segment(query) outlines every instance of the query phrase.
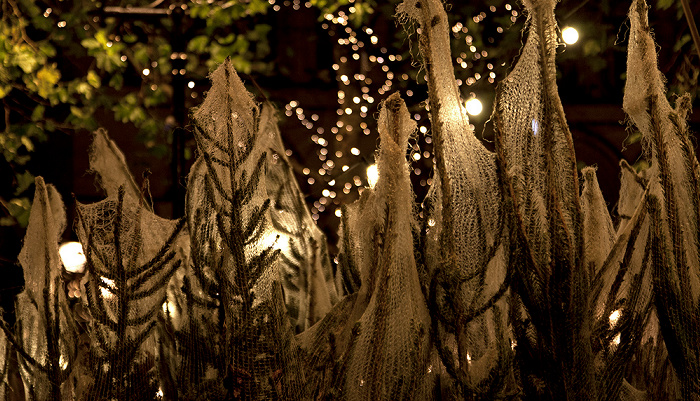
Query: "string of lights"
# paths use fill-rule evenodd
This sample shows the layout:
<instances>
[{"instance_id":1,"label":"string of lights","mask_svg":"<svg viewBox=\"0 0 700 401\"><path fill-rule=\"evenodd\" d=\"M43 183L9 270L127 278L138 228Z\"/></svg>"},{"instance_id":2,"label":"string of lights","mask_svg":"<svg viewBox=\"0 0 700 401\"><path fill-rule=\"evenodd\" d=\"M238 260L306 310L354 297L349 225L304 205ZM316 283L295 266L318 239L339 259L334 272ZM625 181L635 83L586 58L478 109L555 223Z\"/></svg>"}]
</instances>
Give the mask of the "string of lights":
<instances>
[{"instance_id":1,"label":"string of lights","mask_svg":"<svg viewBox=\"0 0 700 401\"><path fill-rule=\"evenodd\" d=\"M305 166L303 172L308 185L320 187L320 197L313 201L312 216L317 221L323 213L331 213L340 218L340 206L356 198L368 184L375 180L376 168L372 163L374 147L364 155L359 147L346 145L347 140L360 131L373 145L376 141L375 122L373 116L381 99L397 89L411 106L412 114L418 125L418 133L411 141L410 159L414 184L424 188L432 184L432 141L427 113L430 107L420 93L427 93L425 76L418 74L411 76L401 70L407 55L392 52L387 44L390 40L383 38L369 26L353 29L351 19L356 7L352 6L324 15L322 26L338 45L341 54L332 66L338 85L336 119L330 122L321 120L318 114L307 115L299 100L291 100L284 105L285 116L296 119L310 132L310 139L317 147L316 153L323 166L316 172ZM453 56L458 86L465 88L465 100L467 112L474 117L480 116L485 107L476 92L467 92L466 88L478 87L480 92L494 92L497 75L495 63L489 56L489 46L497 42L493 37L476 41L468 26L461 22L455 22L451 27L454 40L460 44L457 48L464 50ZM479 25L496 15L507 14L509 26L497 26L493 33L502 34L515 23L520 13L507 3L499 9L492 4L489 9L474 16L467 25ZM282 5L298 10L300 1L285 1ZM358 128L347 122L357 115L362 119ZM362 165L365 169L353 169L354 174L345 173L355 165ZM269 0L276 10L280 9L274 0ZM478 48L477 43L482 43L484 48ZM480 73L484 68L488 73Z\"/></svg>"},{"instance_id":2,"label":"string of lights","mask_svg":"<svg viewBox=\"0 0 700 401\"><path fill-rule=\"evenodd\" d=\"M284 104L284 115L298 121L309 133L309 140L313 142L321 167L313 170L306 166L302 170L306 183L313 188L312 193L322 195L312 201L312 215L317 221L324 212L340 217L339 205L349 203L356 198L375 177L370 177L376 140L376 115L378 103L391 92L399 90L405 99L418 126L418 131L411 141L410 157L414 187L426 188L432 184L431 173L433 165L432 140L427 113L429 109L425 94L427 89L424 72L406 68L413 55L396 51L391 38L383 37L371 27L363 24L356 28L352 22L358 10L354 0L349 0L349 5L322 16L321 27L337 44L335 62L332 67L338 85L336 116L334 121L306 111L300 101L293 99ZM492 98L498 78L505 75L508 67L505 63L497 64L495 60L503 58L498 46L502 36L510 30L520 31L520 26L514 27L521 14L511 3L496 1L485 10L451 24L454 65L458 87L462 90L468 114L483 123L483 112L489 109L488 101ZM154 93L161 89L153 73L168 71L174 76L189 76L188 67L170 69L157 59L142 65L120 44L122 63L130 62L140 69L145 89ZM296 0L267 0L273 12L308 9L313 7L312 2ZM187 80L188 97L194 100L200 98L202 88L196 80ZM562 39L568 44L575 43L578 33L570 26L562 31ZM169 63L188 61L187 54L172 52ZM107 48L123 41L119 35L111 35L106 42ZM58 28L64 28L68 22L62 20L57 22ZM47 7L43 17L49 17L53 10ZM87 24L83 27L87 31L96 26ZM203 4L203 0L196 0L192 4ZM92 23L97 24L100 18L94 17ZM361 146L361 141L372 146Z\"/></svg>"}]
</instances>

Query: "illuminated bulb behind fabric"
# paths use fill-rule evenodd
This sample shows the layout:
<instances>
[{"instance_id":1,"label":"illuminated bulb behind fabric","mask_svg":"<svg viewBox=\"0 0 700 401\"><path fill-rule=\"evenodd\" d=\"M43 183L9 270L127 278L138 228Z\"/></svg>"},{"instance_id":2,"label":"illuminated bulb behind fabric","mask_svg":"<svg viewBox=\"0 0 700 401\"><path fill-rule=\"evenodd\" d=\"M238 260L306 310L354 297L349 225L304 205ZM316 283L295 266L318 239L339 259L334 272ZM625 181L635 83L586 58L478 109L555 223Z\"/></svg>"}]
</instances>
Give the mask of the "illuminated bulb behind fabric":
<instances>
[{"instance_id":1,"label":"illuminated bulb behind fabric","mask_svg":"<svg viewBox=\"0 0 700 401\"><path fill-rule=\"evenodd\" d=\"M377 166L376 164L373 164L367 167L367 177L368 183L371 188L374 188L378 180L379 176Z\"/></svg>"},{"instance_id":2,"label":"illuminated bulb behind fabric","mask_svg":"<svg viewBox=\"0 0 700 401\"><path fill-rule=\"evenodd\" d=\"M59 248L59 254L66 271L78 274L83 273L85 269L86 258L83 252L82 245L78 242L65 242Z\"/></svg>"}]
</instances>

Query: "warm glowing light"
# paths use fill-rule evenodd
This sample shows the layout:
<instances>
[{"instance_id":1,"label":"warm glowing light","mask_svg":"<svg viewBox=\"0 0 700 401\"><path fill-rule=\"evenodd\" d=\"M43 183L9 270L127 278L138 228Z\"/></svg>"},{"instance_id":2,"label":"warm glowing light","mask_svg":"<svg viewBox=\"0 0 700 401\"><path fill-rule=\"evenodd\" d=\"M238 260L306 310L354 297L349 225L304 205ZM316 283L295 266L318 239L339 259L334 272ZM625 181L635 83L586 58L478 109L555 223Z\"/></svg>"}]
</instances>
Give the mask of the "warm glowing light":
<instances>
[{"instance_id":1,"label":"warm glowing light","mask_svg":"<svg viewBox=\"0 0 700 401\"><path fill-rule=\"evenodd\" d=\"M357 148L353 147L352 149L351 147L351 154L356 155L354 156L358 156L360 154L360 150Z\"/></svg>"},{"instance_id":2,"label":"warm glowing light","mask_svg":"<svg viewBox=\"0 0 700 401\"><path fill-rule=\"evenodd\" d=\"M471 98L465 102L465 106L468 114L474 116L478 115L482 112L483 108L483 106L480 100L475 97Z\"/></svg>"},{"instance_id":3,"label":"warm glowing light","mask_svg":"<svg viewBox=\"0 0 700 401\"><path fill-rule=\"evenodd\" d=\"M150 70L148 68L144 68L142 72L144 76L148 76L150 74Z\"/></svg>"},{"instance_id":4,"label":"warm glowing light","mask_svg":"<svg viewBox=\"0 0 700 401\"><path fill-rule=\"evenodd\" d=\"M379 176L378 169L376 164L373 164L367 167L367 177L368 183L371 188L374 188L378 180Z\"/></svg>"},{"instance_id":5,"label":"warm glowing light","mask_svg":"<svg viewBox=\"0 0 700 401\"><path fill-rule=\"evenodd\" d=\"M84 256L82 245L78 242L65 242L59 248L59 256L66 270L71 273L83 273L85 269L86 259L85 254Z\"/></svg>"},{"instance_id":6,"label":"warm glowing light","mask_svg":"<svg viewBox=\"0 0 700 401\"><path fill-rule=\"evenodd\" d=\"M619 333L613 338L612 342L616 345L619 345L621 341L621 333Z\"/></svg>"},{"instance_id":7,"label":"warm glowing light","mask_svg":"<svg viewBox=\"0 0 700 401\"><path fill-rule=\"evenodd\" d=\"M571 27L566 27L566 28L562 30L562 38L565 43L569 45L573 45L574 44L578 41L579 37L579 33L578 32L575 28Z\"/></svg>"},{"instance_id":8,"label":"warm glowing light","mask_svg":"<svg viewBox=\"0 0 700 401\"><path fill-rule=\"evenodd\" d=\"M621 315L621 309L620 311L619 309L614 311L610 314L609 319L610 325L613 326L616 324L619 319Z\"/></svg>"},{"instance_id":9,"label":"warm glowing light","mask_svg":"<svg viewBox=\"0 0 700 401\"><path fill-rule=\"evenodd\" d=\"M175 305L170 301L166 300L162 305L163 312L166 313L172 313L176 312Z\"/></svg>"},{"instance_id":10,"label":"warm glowing light","mask_svg":"<svg viewBox=\"0 0 700 401\"><path fill-rule=\"evenodd\" d=\"M113 291L117 289L114 285L114 281L110 279L104 277L100 277L101 281L110 289L102 287L100 288L101 294L103 298L111 298L113 295Z\"/></svg>"}]
</instances>

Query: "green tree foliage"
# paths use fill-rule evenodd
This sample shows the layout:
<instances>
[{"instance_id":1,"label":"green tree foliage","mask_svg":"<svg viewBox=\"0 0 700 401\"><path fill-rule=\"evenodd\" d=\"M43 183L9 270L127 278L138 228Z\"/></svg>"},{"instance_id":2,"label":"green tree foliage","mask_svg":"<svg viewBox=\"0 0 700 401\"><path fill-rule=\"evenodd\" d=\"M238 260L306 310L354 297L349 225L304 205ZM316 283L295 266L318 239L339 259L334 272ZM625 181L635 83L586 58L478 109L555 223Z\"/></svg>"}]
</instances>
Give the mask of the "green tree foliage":
<instances>
[{"instance_id":1,"label":"green tree foliage","mask_svg":"<svg viewBox=\"0 0 700 401\"><path fill-rule=\"evenodd\" d=\"M135 126L147 147L156 155L165 156L168 151L169 132L163 127L162 109L169 111L173 102L173 67L178 67L177 73L193 81L205 78L209 71L229 56L238 70L248 74L270 74L272 65L268 60L270 49L267 38L271 26L263 19L271 5L268 1L258 0L244 3L188 2L182 6L183 21L180 25L174 22L176 11L159 4L152 10L163 11L155 17L133 17L111 13L98 2L86 1L81 3L37 2L29 0L3 0L0 24L0 97L4 111L0 143L5 163L14 174L13 191L2 193L0 199L3 209L1 224L27 226L29 199L24 192L32 185L33 177L26 167L37 144L56 132L72 133L78 130L93 130L98 127L96 111L112 111L114 120ZM174 39L181 40L187 56L173 48ZM185 116L175 116L178 122L184 121Z\"/></svg>"}]
</instances>

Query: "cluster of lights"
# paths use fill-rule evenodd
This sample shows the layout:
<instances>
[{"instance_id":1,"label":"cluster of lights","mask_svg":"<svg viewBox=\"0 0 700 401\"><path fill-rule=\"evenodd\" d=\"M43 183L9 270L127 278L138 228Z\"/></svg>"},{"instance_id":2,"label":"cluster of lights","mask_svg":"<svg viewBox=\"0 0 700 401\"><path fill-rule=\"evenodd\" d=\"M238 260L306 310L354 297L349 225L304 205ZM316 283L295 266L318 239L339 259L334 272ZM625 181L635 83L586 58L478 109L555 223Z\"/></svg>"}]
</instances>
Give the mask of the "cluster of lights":
<instances>
[{"instance_id":1,"label":"cluster of lights","mask_svg":"<svg viewBox=\"0 0 700 401\"><path fill-rule=\"evenodd\" d=\"M284 106L287 117L296 117L305 128L311 131L311 139L319 148L317 154L323 165L316 171L305 167L303 171L308 185L321 185L320 198L313 203L312 216L318 220L320 213L333 210L329 205L340 205L338 191L348 195L352 192L361 193L367 183L372 186L376 179L376 167L371 164L363 176L345 173L358 163L366 167L372 155L347 162L349 154L356 157L362 156L359 147L352 147L348 153L345 148L353 144L341 144L347 136L361 132L365 135L372 135L371 127L365 122L375 106L375 96L380 99L398 85L409 81L408 74L397 74L392 71L391 65L402 60L402 55L393 53L380 45L381 39L369 26L357 31L350 24L351 14L355 12L354 0L350 0L351 6L346 11L340 10L333 14L325 14L322 26L339 45L348 49L346 53L338 58L332 68L335 72L339 88L337 97L338 107L336 111L337 119L331 127L320 126L318 114L308 115L295 99ZM413 118L418 122L419 138L414 139L410 158L415 162L411 172L420 178L416 181L422 186L430 185L432 180L428 177L430 168L421 168L421 166L430 166L432 140L427 123L428 106L424 101L420 110L414 111ZM490 56L487 50L477 48L475 41L464 24L458 22L451 27L452 35L467 45L467 49L456 57L455 62L457 74L464 73L473 69L474 63L483 62ZM478 73L457 79L458 86L473 86L483 79L493 85L497 76L492 62L485 65L488 72L484 74ZM473 92L464 105L470 116L480 116L484 106ZM515 22L519 13L506 3L505 8L510 15L510 21ZM474 23L481 23L489 16L485 11L473 17ZM414 97L414 92L409 89L402 92L408 98ZM421 150L419 143L422 139L427 149ZM490 5L489 11L494 14L498 8ZM334 207L335 215L340 217L340 208ZM501 34L505 31L501 26L495 30ZM358 117L364 120L356 127ZM495 43L491 37L488 42Z\"/></svg>"},{"instance_id":2,"label":"cluster of lights","mask_svg":"<svg viewBox=\"0 0 700 401\"><path fill-rule=\"evenodd\" d=\"M362 150L353 141L360 132L365 136L372 135L373 129L366 121L373 120L370 116L375 109L378 98L391 91L397 81L408 81L408 74L393 74L389 64L402 61L403 55L390 53L386 47L379 47L380 39L371 27L364 27L358 32L349 25L350 15L340 9L336 14L326 14L322 26L337 42L340 46L349 48L346 55L340 56L332 66L338 82L336 118L329 126L323 126L317 114L308 114L295 99L285 105L285 114L289 117L296 117L305 128L311 132L311 139L318 147L317 154L322 166L314 171L307 167L302 170L308 185L321 185L320 198L314 202L312 209L313 219L319 219L321 213L328 211L340 217L340 204L362 192L366 184L372 186L376 181L376 166L369 165L372 154L364 155ZM419 160L424 156L418 151L413 154L413 160ZM351 14L356 11L352 4L347 10ZM420 126L420 131L427 134L427 126ZM356 63L358 67L350 67L348 63ZM425 157L430 157L429 152L425 152ZM414 95L409 91L408 96ZM344 200L340 201L342 195Z\"/></svg>"},{"instance_id":3,"label":"cluster of lights","mask_svg":"<svg viewBox=\"0 0 700 401\"><path fill-rule=\"evenodd\" d=\"M349 57L341 56L338 63L333 65L339 84L337 114L339 118L331 131L339 142L343 139L344 118L358 112L360 117L366 118L369 104L374 103L369 87L372 82L369 72L348 74L349 69L342 65L354 61L368 61L371 68L380 67L385 76L376 92L380 96L389 92L396 80L408 81L408 74L395 74L391 71L390 62L401 61L401 55L390 54L385 47L379 48L379 54L366 55L371 47L380 44L380 39L370 27L363 28L365 38L369 37L369 42L360 40L358 35L348 24L350 18L345 12L340 11L335 14L328 14L324 16L325 21L322 27L329 30L330 36L338 36L337 44L351 48L348 51ZM472 86L483 80L493 85L496 81L497 74L493 63L487 61L489 54L486 49L478 49L474 38L464 24L457 22L451 28L452 34L456 39L463 40L469 50L460 53L455 59L458 86ZM322 147L319 156L324 163L323 171L319 170L320 175L333 178L320 183L330 187L322 189L322 195L334 194L332 187L336 181L332 172L333 160L327 160L329 153L326 149L329 143L318 136L324 132L324 128L318 128L311 139ZM471 116L479 116L485 107L473 91L465 103L466 112ZM431 138L428 134L428 127L421 124L421 119L425 117L428 105L424 103L424 108L412 117L419 123L419 130L426 145L431 144ZM572 44L578 40L578 33L574 28L568 27L562 31L562 38L565 43ZM415 142L411 157L415 162L433 157L429 150L421 152L420 147ZM464 77L458 76L474 69L474 63L485 63L486 73L475 72L471 75ZM520 15L510 4L504 4L505 11L510 14L509 20L514 24ZM355 85L361 87L362 97L347 95L351 90L343 89ZM472 18L475 23L483 23L489 16L486 12L482 12ZM324 211L324 202L314 206L314 216ZM362 123L361 129L366 136L370 134L366 123ZM311 122L301 121L308 129L313 130L315 125ZM357 183L356 179L345 187L344 194ZM422 174L420 167L413 166L413 171L417 176ZM430 185L430 178L419 181L421 186ZM487 11L494 14L498 11L497 7L492 5ZM498 34L504 34L504 26L495 28ZM405 90L405 95L411 98L414 94L411 90ZM359 156L359 150L353 147L352 155ZM366 178L370 181L370 171L374 166L369 167ZM346 131L352 131L352 126L345 124ZM489 38L484 41L493 44L495 39ZM335 156L342 157L342 152L338 151ZM313 178L309 178L309 184L316 182ZM350 14L354 12L354 7L349 7ZM362 191L362 187L357 185L358 192ZM294 114L289 110L288 115ZM338 208L336 214L340 215Z\"/></svg>"},{"instance_id":4,"label":"cluster of lights","mask_svg":"<svg viewBox=\"0 0 700 401\"><path fill-rule=\"evenodd\" d=\"M336 216L340 215L338 193L348 195L361 193L365 185L372 184L371 169L355 171L358 166L366 168L373 155L363 155L361 149L345 139L360 132L365 136L371 135L373 128L366 121L373 123L372 112L376 111L375 105L396 86L405 87L410 78L407 73L393 73L391 65L404 59L402 55L393 53L381 45L382 41L370 26L355 30L350 22L356 10L355 0L349 0L349 7L323 16L322 28L332 37L336 37L339 45L348 49L345 55L340 56L332 68L336 73L339 89L337 93L337 119L330 127L321 125L319 115L314 113L308 115L297 101L293 100L284 106L287 117L296 117L303 126L311 132L310 138L319 148L317 154L322 166L313 172L308 167L303 170L308 185L321 185L320 197L312 207L313 218L318 219L321 212L334 211ZM466 47L454 60L458 86L474 86L483 80L493 85L498 77L494 64L488 61L489 54L487 50L477 48L477 43L468 27L457 21L451 28L452 36ZM421 186L431 185L431 178L421 178L429 173L429 168L419 168L430 164L432 141L427 123L427 103L423 102L412 112L420 134L412 143L411 159L415 162L412 170ZM312 7L311 1L289 0L267 0L274 11L280 11L282 6L298 10ZM470 116L477 116L482 113L484 106L475 93L471 92L465 103L465 109ZM472 21L479 25L499 10L496 6L490 5L488 10L473 16ZM563 41L568 44L576 43L579 33L570 26L561 31ZM520 14L509 4L504 4L505 9L511 22L515 23ZM158 62L154 61L140 70L145 80L158 66ZM184 53L172 53L171 61L184 62L188 56ZM192 98L198 98L194 80L187 83ZM186 68L172 69L172 74L182 76L187 74ZM403 94L410 99L415 95L411 89L404 89ZM477 63L486 63L483 73L474 68ZM47 8L42 16L48 18L52 13L52 8ZM65 28L67 22L62 20L57 23L59 28ZM495 29L498 34L503 34L505 28L500 26ZM158 85L154 83L149 86L152 91L158 90ZM483 41L493 44L495 39L490 37ZM423 151L419 145L420 140L426 145ZM121 61L126 62L128 57L122 54ZM121 38L115 35L112 40L119 42Z\"/></svg>"}]
</instances>

